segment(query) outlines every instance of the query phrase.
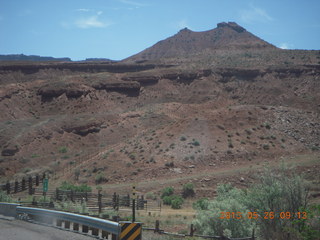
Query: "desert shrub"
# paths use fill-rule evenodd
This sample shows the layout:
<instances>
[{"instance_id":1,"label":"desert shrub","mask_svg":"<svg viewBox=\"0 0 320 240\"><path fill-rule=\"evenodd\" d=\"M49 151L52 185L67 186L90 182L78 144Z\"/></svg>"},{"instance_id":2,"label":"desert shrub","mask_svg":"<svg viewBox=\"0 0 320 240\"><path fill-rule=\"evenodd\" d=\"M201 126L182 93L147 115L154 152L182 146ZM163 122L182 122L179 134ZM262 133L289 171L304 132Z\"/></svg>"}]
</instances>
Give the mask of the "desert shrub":
<instances>
[{"instance_id":1,"label":"desert shrub","mask_svg":"<svg viewBox=\"0 0 320 240\"><path fill-rule=\"evenodd\" d=\"M172 205L170 206L174 209L180 209L182 204L183 204L184 201L182 197L177 195L172 195L168 196L165 196L163 199L163 204L168 205Z\"/></svg>"},{"instance_id":2,"label":"desert shrub","mask_svg":"<svg viewBox=\"0 0 320 240\"><path fill-rule=\"evenodd\" d=\"M188 139L184 136L181 136L180 139L182 141L186 141Z\"/></svg>"},{"instance_id":3,"label":"desert shrub","mask_svg":"<svg viewBox=\"0 0 320 240\"><path fill-rule=\"evenodd\" d=\"M149 192L147 193L146 194L146 199L156 200L157 198L157 197L153 192Z\"/></svg>"},{"instance_id":4,"label":"desert shrub","mask_svg":"<svg viewBox=\"0 0 320 240\"><path fill-rule=\"evenodd\" d=\"M180 209L184 201L182 197L180 196L173 195L172 198L171 203L171 207L174 209Z\"/></svg>"},{"instance_id":5,"label":"desert shrub","mask_svg":"<svg viewBox=\"0 0 320 240\"><path fill-rule=\"evenodd\" d=\"M95 182L96 184L100 184L107 181L107 180L104 175L103 173L98 173L95 177Z\"/></svg>"},{"instance_id":6,"label":"desert shrub","mask_svg":"<svg viewBox=\"0 0 320 240\"><path fill-rule=\"evenodd\" d=\"M193 208L197 210L208 210L208 206L209 202L207 198L202 198L193 203Z\"/></svg>"},{"instance_id":7,"label":"desert shrub","mask_svg":"<svg viewBox=\"0 0 320 240\"><path fill-rule=\"evenodd\" d=\"M191 197L193 197L195 195L194 186L192 183L188 183L184 185L183 186L183 190L182 194L184 198Z\"/></svg>"},{"instance_id":8,"label":"desert shrub","mask_svg":"<svg viewBox=\"0 0 320 240\"><path fill-rule=\"evenodd\" d=\"M4 192L0 190L0 202L12 202L12 200L10 196L9 196Z\"/></svg>"},{"instance_id":9,"label":"desert shrub","mask_svg":"<svg viewBox=\"0 0 320 240\"><path fill-rule=\"evenodd\" d=\"M200 146L200 142L196 140L195 139L192 143L192 145L196 146Z\"/></svg>"},{"instance_id":10,"label":"desert shrub","mask_svg":"<svg viewBox=\"0 0 320 240\"><path fill-rule=\"evenodd\" d=\"M253 226L262 239L287 239L289 233L292 236L301 236L296 239L312 239L320 233L316 230L320 224L318 218L311 219L299 219L295 218L285 219L281 219L278 217L264 219L265 212L274 212L276 216L283 212L300 212L307 208L307 188L302 178L296 175L288 173L284 166L277 170L266 169L259 177L259 182L245 190L241 190L233 187L229 184L218 185L216 199L208 202L203 208L200 201L194 204L195 208L198 209L197 219L194 222L200 233L211 235L223 235L233 237L243 237L250 236ZM227 219L225 214L221 220L221 212L241 212L243 218L239 219L232 218ZM246 217L247 212L256 212L259 217L253 221ZM317 212L316 208L312 211Z\"/></svg>"},{"instance_id":11,"label":"desert shrub","mask_svg":"<svg viewBox=\"0 0 320 240\"><path fill-rule=\"evenodd\" d=\"M201 200L198 204L202 202L203 206L199 207L196 220L194 222L195 226L200 233L207 235L224 235L230 237L246 237L250 236L253 227L250 219L246 218L238 219L228 218L221 219L220 217L226 215L222 215L221 212L241 212L244 216L249 210L245 205L243 200L245 195L243 191L233 187L229 184L225 185L218 185L217 190L218 195L216 199L212 201ZM201 208L205 208L204 210Z\"/></svg>"},{"instance_id":12,"label":"desert shrub","mask_svg":"<svg viewBox=\"0 0 320 240\"><path fill-rule=\"evenodd\" d=\"M163 189L162 192L161 198L163 199L164 197L173 195L174 191L174 188L172 187L167 187Z\"/></svg>"},{"instance_id":13,"label":"desert shrub","mask_svg":"<svg viewBox=\"0 0 320 240\"><path fill-rule=\"evenodd\" d=\"M89 186L88 186L85 184L78 185L74 185L68 182L64 181L59 188L59 189L64 190L72 190L78 192L88 192L92 191L92 188Z\"/></svg>"},{"instance_id":14,"label":"desert shrub","mask_svg":"<svg viewBox=\"0 0 320 240\"><path fill-rule=\"evenodd\" d=\"M265 173L260 176L260 183L257 184L248 189L247 193L246 204L248 208L255 211L263 217L265 211L278 213L283 212L298 212L307 206L307 189L304 180L300 177L296 175L288 175L286 167L283 166L277 171L270 169L265 169ZM284 229L288 228L299 231L299 226L292 227L293 219L269 219L266 222L264 218L256 220L259 225L261 235L266 239L272 239L281 238L281 234L285 237L287 233ZM273 228L273 232L269 230Z\"/></svg>"},{"instance_id":15,"label":"desert shrub","mask_svg":"<svg viewBox=\"0 0 320 240\"><path fill-rule=\"evenodd\" d=\"M68 150L66 146L63 146L59 148L59 153L66 153Z\"/></svg>"},{"instance_id":16,"label":"desert shrub","mask_svg":"<svg viewBox=\"0 0 320 240\"><path fill-rule=\"evenodd\" d=\"M170 196L166 196L162 198L164 206L165 205L171 205L172 197Z\"/></svg>"}]
</instances>

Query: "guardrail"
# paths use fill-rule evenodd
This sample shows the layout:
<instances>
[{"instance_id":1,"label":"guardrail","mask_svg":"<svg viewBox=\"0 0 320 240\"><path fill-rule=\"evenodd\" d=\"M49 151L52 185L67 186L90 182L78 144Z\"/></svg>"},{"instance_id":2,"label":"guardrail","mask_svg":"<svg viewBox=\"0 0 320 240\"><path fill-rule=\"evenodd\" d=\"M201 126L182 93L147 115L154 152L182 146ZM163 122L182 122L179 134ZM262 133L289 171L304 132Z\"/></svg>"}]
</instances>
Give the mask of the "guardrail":
<instances>
[{"instance_id":1,"label":"guardrail","mask_svg":"<svg viewBox=\"0 0 320 240\"><path fill-rule=\"evenodd\" d=\"M80 232L90 234L105 239L109 239L110 236L112 240L120 240L129 239L141 240L141 235L142 227L141 223L121 222L115 222L111 221L88 216L82 215L59 211L37 208L23 207L18 204L0 203L0 214L14 216L23 220L27 219L31 219L37 222L43 223L55 226Z\"/></svg>"},{"instance_id":2,"label":"guardrail","mask_svg":"<svg viewBox=\"0 0 320 240\"><path fill-rule=\"evenodd\" d=\"M68 229L72 229L79 232L81 227L82 232L87 233L91 230L92 234L96 236L100 236L100 229L101 231L101 238L108 238L109 235L111 235L113 240L119 239L121 228L119 223L92 217L86 216L70 213L58 211L42 209L25 207L17 207L16 209L17 215L26 215L37 222L41 222L60 227L63 227Z\"/></svg>"}]
</instances>

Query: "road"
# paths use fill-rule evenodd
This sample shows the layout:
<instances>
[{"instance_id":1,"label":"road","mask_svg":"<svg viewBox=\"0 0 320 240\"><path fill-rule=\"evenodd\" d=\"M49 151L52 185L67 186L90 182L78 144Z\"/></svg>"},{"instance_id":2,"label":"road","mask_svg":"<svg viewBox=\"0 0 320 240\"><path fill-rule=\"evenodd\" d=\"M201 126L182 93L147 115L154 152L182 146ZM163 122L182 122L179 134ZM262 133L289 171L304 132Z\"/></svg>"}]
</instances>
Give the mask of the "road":
<instances>
[{"instance_id":1,"label":"road","mask_svg":"<svg viewBox=\"0 0 320 240\"><path fill-rule=\"evenodd\" d=\"M0 220L0 240L87 240L91 240L96 239L89 236L85 236L80 234L62 230L55 228L47 226L40 225L24 221L18 220L14 220L10 218L2 217Z\"/></svg>"}]
</instances>

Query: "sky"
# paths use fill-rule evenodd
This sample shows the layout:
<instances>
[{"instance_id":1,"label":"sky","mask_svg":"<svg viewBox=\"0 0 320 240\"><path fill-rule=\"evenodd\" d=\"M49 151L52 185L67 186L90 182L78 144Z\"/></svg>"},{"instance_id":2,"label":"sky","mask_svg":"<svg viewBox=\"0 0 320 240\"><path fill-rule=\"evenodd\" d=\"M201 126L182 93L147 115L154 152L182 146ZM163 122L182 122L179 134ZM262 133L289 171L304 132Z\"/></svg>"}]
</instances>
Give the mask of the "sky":
<instances>
[{"instance_id":1,"label":"sky","mask_svg":"<svg viewBox=\"0 0 320 240\"><path fill-rule=\"evenodd\" d=\"M320 50L320 0L314 0L177 0L0 0L0 54L18 54L63 57L69 57L73 60L83 60L87 58L107 58L115 60L121 60L139 52L166 38L175 34L181 29L186 27L194 31L204 31L216 28L217 23L232 21L237 23L248 31L279 48Z\"/></svg>"}]
</instances>

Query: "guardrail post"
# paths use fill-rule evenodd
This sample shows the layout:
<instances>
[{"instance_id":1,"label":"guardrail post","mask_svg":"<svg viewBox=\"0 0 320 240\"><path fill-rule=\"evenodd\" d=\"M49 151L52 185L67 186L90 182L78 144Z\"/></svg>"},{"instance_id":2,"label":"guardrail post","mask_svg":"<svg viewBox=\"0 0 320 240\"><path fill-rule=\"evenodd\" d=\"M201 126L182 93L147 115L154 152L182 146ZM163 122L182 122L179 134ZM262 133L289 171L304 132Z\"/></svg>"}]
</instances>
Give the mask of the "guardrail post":
<instances>
[{"instance_id":1,"label":"guardrail post","mask_svg":"<svg viewBox=\"0 0 320 240\"><path fill-rule=\"evenodd\" d=\"M62 220L58 219L56 221L56 226L61 227L62 227Z\"/></svg>"},{"instance_id":2,"label":"guardrail post","mask_svg":"<svg viewBox=\"0 0 320 240\"><path fill-rule=\"evenodd\" d=\"M88 233L89 229L89 227L85 225L82 225L82 232L87 233Z\"/></svg>"},{"instance_id":3,"label":"guardrail post","mask_svg":"<svg viewBox=\"0 0 320 240\"><path fill-rule=\"evenodd\" d=\"M102 231L102 236L100 237L108 239L109 233L105 231Z\"/></svg>"},{"instance_id":4,"label":"guardrail post","mask_svg":"<svg viewBox=\"0 0 320 240\"><path fill-rule=\"evenodd\" d=\"M92 232L93 237L94 236L98 236L99 234L99 229L93 228L91 228Z\"/></svg>"},{"instance_id":5,"label":"guardrail post","mask_svg":"<svg viewBox=\"0 0 320 240\"><path fill-rule=\"evenodd\" d=\"M28 191L29 195L32 195L32 178L33 177L29 176L28 181Z\"/></svg>"},{"instance_id":6,"label":"guardrail post","mask_svg":"<svg viewBox=\"0 0 320 240\"><path fill-rule=\"evenodd\" d=\"M6 184L6 190L7 194L10 194L10 184L9 180Z\"/></svg>"},{"instance_id":7,"label":"guardrail post","mask_svg":"<svg viewBox=\"0 0 320 240\"><path fill-rule=\"evenodd\" d=\"M69 229L70 229L70 222L68 221L64 221L64 224L65 222L64 228Z\"/></svg>"},{"instance_id":8,"label":"guardrail post","mask_svg":"<svg viewBox=\"0 0 320 240\"><path fill-rule=\"evenodd\" d=\"M79 231L79 224L77 223L73 223L73 230L78 231Z\"/></svg>"}]
</instances>

